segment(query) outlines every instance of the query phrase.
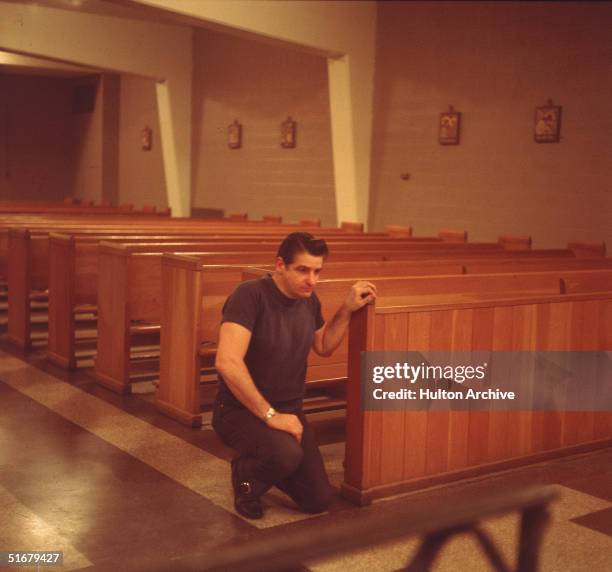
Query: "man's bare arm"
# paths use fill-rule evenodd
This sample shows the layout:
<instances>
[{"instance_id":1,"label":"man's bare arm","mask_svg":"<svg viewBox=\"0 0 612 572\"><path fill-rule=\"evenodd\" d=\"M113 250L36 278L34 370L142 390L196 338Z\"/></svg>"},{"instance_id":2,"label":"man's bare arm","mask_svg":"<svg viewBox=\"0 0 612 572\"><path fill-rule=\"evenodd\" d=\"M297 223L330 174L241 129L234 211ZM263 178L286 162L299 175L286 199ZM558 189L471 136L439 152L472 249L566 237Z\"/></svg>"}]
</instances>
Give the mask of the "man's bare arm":
<instances>
[{"instance_id":1,"label":"man's bare arm","mask_svg":"<svg viewBox=\"0 0 612 572\"><path fill-rule=\"evenodd\" d=\"M272 428L290 433L300 443L303 429L300 421L295 415L279 413L266 420L266 413L271 406L257 388L249 372L244 360L251 338L251 332L242 325L231 322L226 322L221 325L219 336L219 343L215 362L215 366L234 396L253 414L264 421Z\"/></svg>"},{"instance_id":2,"label":"man's bare arm","mask_svg":"<svg viewBox=\"0 0 612 572\"><path fill-rule=\"evenodd\" d=\"M313 342L313 348L316 353L322 356L330 356L340 344L348 328L351 315L353 312L374 301L377 295L375 285L369 282L364 281L360 281L353 284L345 301L337 311L331 320L321 328L315 332L315 336Z\"/></svg>"}]
</instances>

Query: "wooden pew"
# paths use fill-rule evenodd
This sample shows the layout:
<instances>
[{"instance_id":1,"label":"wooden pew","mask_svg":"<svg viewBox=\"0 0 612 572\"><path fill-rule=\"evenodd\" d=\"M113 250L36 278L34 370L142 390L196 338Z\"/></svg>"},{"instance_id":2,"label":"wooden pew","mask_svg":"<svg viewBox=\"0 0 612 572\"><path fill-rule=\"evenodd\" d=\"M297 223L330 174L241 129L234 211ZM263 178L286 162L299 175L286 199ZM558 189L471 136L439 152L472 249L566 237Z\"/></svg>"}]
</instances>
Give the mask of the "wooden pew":
<instances>
[{"instance_id":1,"label":"wooden pew","mask_svg":"<svg viewBox=\"0 0 612 572\"><path fill-rule=\"evenodd\" d=\"M301 219L299 222L300 225L305 226L309 226L320 227L321 223L320 219L316 218L308 218L304 219Z\"/></svg>"},{"instance_id":2,"label":"wooden pew","mask_svg":"<svg viewBox=\"0 0 612 572\"><path fill-rule=\"evenodd\" d=\"M385 231L389 236L402 237L408 236L412 236L412 226L396 225L385 225Z\"/></svg>"},{"instance_id":3,"label":"wooden pew","mask_svg":"<svg viewBox=\"0 0 612 572\"><path fill-rule=\"evenodd\" d=\"M428 260L443 261L447 263L450 259L459 259L472 258L474 262L503 260L514 261L520 261L526 256L524 252L487 249L481 251L475 250L467 252L443 247L436 250L413 249L408 252L404 251L379 253L379 251L363 252L357 249L353 252L345 252L334 250L330 255L326 264L341 262L363 262L368 261L379 262L424 261ZM199 255L203 264L243 264L245 260L244 252L210 252ZM561 260L573 259L573 253L564 249L551 249L539 251L533 251L534 257L555 258ZM271 259L263 256L249 257L250 264L267 264Z\"/></svg>"},{"instance_id":4,"label":"wooden pew","mask_svg":"<svg viewBox=\"0 0 612 572\"><path fill-rule=\"evenodd\" d=\"M528 250L532 248L532 240L530 236L521 236L501 235L498 239L499 244L506 249L513 250Z\"/></svg>"},{"instance_id":5,"label":"wooden pew","mask_svg":"<svg viewBox=\"0 0 612 572\"><path fill-rule=\"evenodd\" d=\"M225 221L195 221L184 219L172 219L155 216L144 216L139 212L135 212L133 218L129 212L133 205L123 205L118 209L100 209L83 214L79 209L72 209L68 212L53 213L44 211L47 206L56 207L56 202L50 205L37 203L34 210L43 212L36 214L20 212L16 213L0 213L0 285L5 297L7 292L8 270L8 251L15 249L13 244L9 249L9 231L13 227L26 234L28 238L55 231L63 231L85 233L102 233L117 234L122 231L133 234L137 227L140 233L174 233L199 232L219 236L229 233L250 236L255 232L266 236L284 236L288 233L301 227L297 225L254 225L247 223L232 223ZM32 277L42 273L46 276L46 261L49 254L41 252L34 256L34 265L31 270ZM343 231L334 228L320 230L327 236L343 235ZM21 278L17 281L22 285L27 285L27 280L22 279L30 271L22 266L18 273ZM28 210L20 203L10 202L10 210L14 211L17 207L23 211ZM22 334L15 332L14 338L21 345L27 345ZM369 239L374 236L385 238L385 233L370 233L359 238ZM19 310L14 323L23 323L25 313ZM7 303L3 302L4 306L0 310L0 318L7 318ZM22 254L28 253L29 245L17 245ZM11 306L21 308L25 305L22 301ZM40 289L46 291L47 279ZM19 326L19 331L23 332L24 328ZM353 235L352 240L358 238Z\"/></svg>"},{"instance_id":6,"label":"wooden pew","mask_svg":"<svg viewBox=\"0 0 612 572\"><path fill-rule=\"evenodd\" d=\"M495 298L484 296L470 300L455 295L422 301L394 299L390 304L383 299L353 315L350 326L348 383L347 436L343 494L353 501L364 505L376 498L540 461L556 456L576 453L612 444L612 412L451 411L363 411L360 392L360 355L365 351L612 351L612 292L601 293Z\"/></svg>"},{"instance_id":7,"label":"wooden pew","mask_svg":"<svg viewBox=\"0 0 612 572\"><path fill-rule=\"evenodd\" d=\"M169 209L165 209L159 212L153 212L145 209L141 210L133 209L133 205L121 205L120 207L98 206L91 204L46 204L42 203L38 204L32 203L29 205L9 204L5 203L0 205L0 216L9 215L40 215L47 216L70 215L87 216L92 215L96 216L107 215L117 216L118 215L128 215L131 217L158 218L169 217L170 213Z\"/></svg>"},{"instance_id":8,"label":"wooden pew","mask_svg":"<svg viewBox=\"0 0 612 572\"><path fill-rule=\"evenodd\" d=\"M538 251L532 251L535 255L522 257L491 260L475 259L464 259L463 263L465 269L465 273L471 274L486 273L484 274L506 272L524 272L558 270L591 270L612 268L612 258L606 257L580 258L564 257L542 257L538 255Z\"/></svg>"},{"instance_id":9,"label":"wooden pew","mask_svg":"<svg viewBox=\"0 0 612 572\"><path fill-rule=\"evenodd\" d=\"M32 231L21 229L10 231L9 236L11 243L10 251L13 255L14 263L12 273L16 287L12 289L12 303L9 303L9 335L11 340L21 347L27 348L30 344L29 325L29 293L31 289L46 290L47 285L44 279L47 271L47 260L49 256L45 249L48 243L46 239L47 231L43 229ZM408 242L421 242L420 248L437 248L435 244L427 245L425 243L437 241L428 237L412 237ZM115 228L101 229L89 227L85 230L80 230L79 234L85 235L101 232L116 232ZM493 242L483 244L471 244L466 248L478 250L482 248L493 248ZM392 245L388 242L384 242L386 250L394 250L403 248L401 240ZM238 235L226 238L219 235L209 240L229 241L241 240ZM351 235L351 242L365 238L363 235ZM363 246L361 250L378 248L374 242L371 246ZM27 253L28 248L32 250L31 258ZM147 231L154 233L157 226ZM36 284L28 285L30 278ZM25 240L27 244L17 244ZM329 237L330 243L335 239ZM450 248L457 245L446 245ZM147 232L145 228L139 232ZM546 254L551 257L552 252ZM336 253L334 258L339 259ZM85 262L86 266L92 263ZM38 248L33 248L36 243ZM65 279L69 280L68 274ZM164 227L166 232L170 231Z\"/></svg>"},{"instance_id":10,"label":"wooden pew","mask_svg":"<svg viewBox=\"0 0 612 572\"><path fill-rule=\"evenodd\" d=\"M427 267L438 265L461 264L463 274L486 274L540 272L558 270L599 270L612 269L612 258L577 258L558 256L554 253L550 256L540 256L539 251L533 251L533 255L517 256L510 256L502 255L492 258L481 254L472 256L469 254L465 256L458 254L454 257L438 258L434 255L428 259L424 259L414 262L418 258L398 260L391 260L370 263L368 267L356 265L360 274L367 275L363 271L370 267L375 270L375 275L385 275L385 266L391 269L400 264L418 264L424 269L424 273L432 273L427 271ZM354 275L352 270L355 266L356 262L327 262L324 266L322 276L327 278L349 276Z\"/></svg>"},{"instance_id":11,"label":"wooden pew","mask_svg":"<svg viewBox=\"0 0 612 572\"><path fill-rule=\"evenodd\" d=\"M10 341L22 349L29 349L31 345L30 324L30 303L32 299L44 299L43 293L49 288L49 232L38 233L23 229L11 229L9 233L8 282L8 336ZM62 274L57 279L58 283L57 288L58 293L71 287L67 285L74 281L73 275L77 272L91 272L91 268L95 266L95 246L101 239L145 243L182 240L180 244L187 242L201 242L200 236L184 235L133 235L131 230L118 235L116 229L111 229L107 232L99 230L92 232L88 230L79 233L79 240L86 242L82 249L77 251L77 244L76 240L63 247L65 251L64 256L72 258L62 264ZM85 280L89 280L96 276L90 273ZM54 261L59 256L55 251L53 257Z\"/></svg>"},{"instance_id":12,"label":"wooden pew","mask_svg":"<svg viewBox=\"0 0 612 572\"><path fill-rule=\"evenodd\" d=\"M56 365L67 368L76 368L74 336L75 332L73 314L75 307L80 304L97 304L98 249L99 237L67 235L51 233L49 239L49 332L47 356ZM466 251L473 252L494 252L496 247L495 243L451 244L445 244L442 250L439 243L388 240L369 243L333 242L336 259L352 259L355 253L360 256L374 260L396 256L400 259L415 253L425 256L435 248L437 253ZM238 263L244 263L245 253L250 258L251 254L266 254L272 261L279 245L275 242L226 243L222 241L208 244L200 242L198 249L193 242L183 249L178 242L172 248L176 251L210 250L214 254L221 257L222 263L233 263L225 258L231 250L239 248ZM149 245L148 249L154 252L156 247ZM158 251L168 251L169 247Z\"/></svg>"},{"instance_id":13,"label":"wooden pew","mask_svg":"<svg viewBox=\"0 0 612 572\"><path fill-rule=\"evenodd\" d=\"M96 376L102 384L121 393L129 393L130 339L140 331L154 332L159 330L161 318L161 253L145 252L139 248L136 252L127 244L114 244L102 243L99 247L100 284L98 290L98 340L96 364ZM521 259L495 263L478 262L478 258L443 260L411 260L388 262L329 262L324 265L323 278L398 276L463 274L469 266L481 264L486 265L498 272L524 272L526 266ZM595 260L566 258L547 259L537 258L527 270L564 270L597 268ZM240 270L235 270L231 280L227 285L225 295L229 295L240 279ZM258 261L244 255L239 261L234 259L235 268L240 269ZM248 279L267 273L273 267L269 265L265 268L249 269ZM217 259L217 266L230 263L223 259ZM263 261L268 262L272 259L265 255ZM317 374L317 378L322 378L324 374ZM198 256L197 252L189 256ZM121 277L116 280L109 277ZM148 267L157 264L156 268Z\"/></svg>"},{"instance_id":14,"label":"wooden pew","mask_svg":"<svg viewBox=\"0 0 612 572\"><path fill-rule=\"evenodd\" d=\"M467 231L457 231L451 230L445 229L447 230L442 230L437 234L441 239L447 241L464 243L467 242Z\"/></svg>"},{"instance_id":15,"label":"wooden pew","mask_svg":"<svg viewBox=\"0 0 612 572\"><path fill-rule=\"evenodd\" d=\"M129 393L129 350L131 337L143 328L150 332L160 329L162 303L161 286L161 252L135 252L131 245L103 243L99 245L98 329L98 342L96 364L96 378L104 385L121 393ZM388 263L368 263L360 268L364 273L367 269L371 276L394 274L412 275L425 274L449 274L462 272L461 265L450 262L442 264L435 261L424 261L419 263L409 262L395 263L393 267ZM223 280L226 284L223 294L226 298L242 278L242 269L249 264L250 258L244 255L242 264L223 266L222 259L217 266L207 266L207 270L217 279ZM258 270L263 273L273 270L273 265ZM269 262L272 258L266 253L264 261ZM349 268L354 276L355 263ZM221 272L224 267L228 273Z\"/></svg>"},{"instance_id":16,"label":"wooden pew","mask_svg":"<svg viewBox=\"0 0 612 572\"><path fill-rule=\"evenodd\" d=\"M563 277L561 283L561 292L567 294L574 294L592 292L612 292L612 271L608 270L597 270Z\"/></svg>"},{"instance_id":17,"label":"wooden pew","mask_svg":"<svg viewBox=\"0 0 612 572\"><path fill-rule=\"evenodd\" d=\"M579 257L602 256L606 256L606 246L604 242L575 241L568 243L568 247L574 251L575 255Z\"/></svg>"},{"instance_id":18,"label":"wooden pew","mask_svg":"<svg viewBox=\"0 0 612 572\"><path fill-rule=\"evenodd\" d=\"M30 303L33 289L43 293L48 288L49 230L42 228L34 230L19 228L8 229L8 242L5 247L9 260L7 265L10 270L9 291L9 338L15 345L27 350L31 345L30 326ZM158 235L158 226L136 229L132 224L127 227L93 228L89 225L82 229L71 226L62 230L71 230L71 236L78 236L80 240L98 241L102 238L117 239L121 236L125 236L125 241L153 242L172 239L172 235ZM239 242L247 239L249 235L233 235L229 236L217 235L209 236L208 231L196 235L189 234L185 235L181 229L174 229L181 241L196 241L201 237L216 243L226 243L235 242L237 248L242 246ZM264 234L270 241L269 246L277 245L285 234ZM81 258L75 258L74 262L64 268L76 268L81 262ZM68 274L60 278L68 282L73 279ZM91 266L93 262L84 260L85 266ZM164 227L165 232L173 231ZM150 233L150 237L146 238L145 233Z\"/></svg>"},{"instance_id":19,"label":"wooden pew","mask_svg":"<svg viewBox=\"0 0 612 572\"><path fill-rule=\"evenodd\" d=\"M202 422L199 407L199 377L201 357L210 357L216 343L222 305L235 284L216 285L213 293L207 292L206 281L209 275L198 259L186 256L164 255L162 259L162 297L164 301L161 331L160 380L157 404L161 411L190 426L197 426ZM560 278L556 272L525 275L505 275L402 277L377 277L376 282L379 294L389 298L410 292L415 299L451 292L462 292L463 298L470 299L472 291L495 292L522 290L530 295L537 293L560 293ZM346 377L347 346L345 341L331 358L322 358L311 351L307 376L309 382ZM317 293L328 319L344 300L351 284L358 278L322 280L317 284Z\"/></svg>"},{"instance_id":20,"label":"wooden pew","mask_svg":"<svg viewBox=\"0 0 612 572\"><path fill-rule=\"evenodd\" d=\"M538 272L558 270L599 270L612 269L612 258L575 258L554 256L550 257L540 257L535 250L533 256L529 255L516 257L495 259L484 259L478 256L465 257L461 255L444 259L434 258L417 260L413 259L360 262L355 261L341 262L325 262L320 278L337 278L357 276L368 276L372 277L399 274L412 275L421 274L425 275L448 274L489 274ZM411 272L398 271L402 268L411 267ZM262 274L268 271L261 269Z\"/></svg>"},{"instance_id":21,"label":"wooden pew","mask_svg":"<svg viewBox=\"0 0 612 572\"><path fill-rule=\"evenodd\" d=\"M340 228L348 232L354 232L361 233L364 231L364 227L363 223L353 222L342 222L340 226Z\"/></svg>"},{"instance_id":22,"label":"wooden pew","mask_svg":"<svg viewBox=\"0 0 612 572\"><path fill-rule=\"evenodd\" d=\"M222 225L189 221L179 224L173 221L164 222L118 221L114 219L104 219L89 220L85 223L72 220L60 220L54 221L46 219L35 221L27 219L20 222L14 219L3 223L0 217L0 280L7 278L7 261L9 250L10 234L22 235L24 240L47 236L50 232L88 234L158 234L179 234L183 235L194 234L208 235L211 239L222 240L231 237L235 240L242 236L246 239L260 239L265 237L279 241L290 232L298 230L316 231L318 236L328 240L345 237L352 242L358 241L369 242L377 239L384 240L389 238L383 233L348 234L340 229L327 229L301 228L295 225L269 224L253 226L246 223L222 224ZM436 237L412 237L410 242L437 242L441 240Z\"/></svg>"},{"instance_id":23,"label":"wooden pew","mask_svg":"<svg viewBox=\"0 0 612 572\"><path fill-rule=\"evenodd\" d=\"M76 240L74 236L57 234L52 233L49 238L49 327L47 357L51 362L64 368L71 369L76 367L75 346L75 332L74 311L77 306L85 304L97 305L98 267L98 245L101 237ZM198 240L193 242L181 242L151 243L141 242L132 245L134 251L141 249L148 252L171 251L181 250L185 252L202 250L202 242ZM230 246L222 243L214 245L215 250ZM127 237L117 237L119 241Z\"/></svg>"},{"instance_id":24,"label":"wooden pew","mask_svg":"<svg viewBox=\"0 0 612 572\"><path fill-rule=\"evenodd\" d=\"M37 234L46 234L50 232L87 233L101 233L118 234L122 232L143 234L147 233L164 234L179 234L200 233L220 237L229 234L246 234L260 233L270 236L284 237L286 233L299 228L295 225L256 224L243 222L239 223L208 221L204 224L199 221L183 220L171 220L162 222L153 220L136 220L128 222L126 217L102 217L88 218L86 224L80 219L52 219L44 218L39 220L10 218L10 221L3 221L0 216L0 280L6 279L7 255L9 248L9 227L21 227L19 231L33 237ZM346 233L340 229L313 229L307 229L314 231L322 238L330 239L334 237L344 236L352 241L361 240L369 242L377 238L384 239L389 237L384 233ZM448 231L441 231L438 237L408 237L411 241L428 242L446 241L457 242L456 235L466 236L465 232L459 233ZM487 243L471 245L478 249ZM493 247L494 243L488 243L489 247Z\"/></svg>"}]
</instances>

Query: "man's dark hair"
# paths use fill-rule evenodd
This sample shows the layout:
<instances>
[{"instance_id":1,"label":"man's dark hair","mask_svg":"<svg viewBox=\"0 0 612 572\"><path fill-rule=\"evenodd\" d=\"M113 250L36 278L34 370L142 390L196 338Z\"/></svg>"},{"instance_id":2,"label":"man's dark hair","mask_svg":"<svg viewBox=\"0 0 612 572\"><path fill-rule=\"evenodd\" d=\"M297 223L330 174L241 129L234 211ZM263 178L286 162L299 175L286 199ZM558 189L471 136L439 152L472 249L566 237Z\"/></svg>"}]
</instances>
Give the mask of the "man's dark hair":
<instances>
[{"instance_id":1,"label":"man's dark hair","mask_svg":"<svg viewBox=\"0 0 612 572\"><path fill-rule=\"evenodd\" d=\"M326 257L329 251L325 240L321 239L317 239L309 233L303 232L296 232L288 235L280 245L277 253L277 257L281 257L286 265L292 264L297 253L306 252L314 256L319 256Z\"/></svg>"}]
</instances>

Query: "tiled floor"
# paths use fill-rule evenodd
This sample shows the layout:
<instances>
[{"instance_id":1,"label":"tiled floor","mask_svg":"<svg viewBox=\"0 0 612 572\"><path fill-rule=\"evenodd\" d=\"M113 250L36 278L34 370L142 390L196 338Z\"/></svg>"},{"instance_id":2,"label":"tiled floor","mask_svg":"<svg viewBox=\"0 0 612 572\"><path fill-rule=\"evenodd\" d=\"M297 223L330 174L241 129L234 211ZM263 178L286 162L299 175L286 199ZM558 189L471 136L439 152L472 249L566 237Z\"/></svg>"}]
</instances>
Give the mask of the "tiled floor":
<instances>
[{"instance_id":1,"label":"tiled floor","mask_svg":"<svg viewBox=\"0 0 612 572\"><path fill-rule=\"evenodd\" d=\"M220 444L207 424L200 430L187 429L158 414L147 394L119 397L98 387L82 372L69 377L46 365L42 356L34 354L25 361L6 348L0 357L0 550L64 550L66 569L114 570L145 569L148 562L172 570L231 543L242 545L250 538L280 534L287 529L301 530L305 535L321 526L366 519L373 514L413 513L441 503L451 508L456 499L517 488L527 484L555 484L561 493L543 551L543 571L612 571L612 450L607 449L406 495L358 509L338 498L330 512L316 517L299 514L280 493L266 495L267 513L262 521L247 522L234 514L228 478L230 451ZM390 571L400 568L419 543L414 538L306 564L312 571ZM436 563L435 571L490 570L471 537L453 539ZM319 430L326 438L322 448L333 483L339 484L342 473L342 419L330 419ZM516 517L508 516L485 523L510 562L516 542Z\"/></svg>"}]
</instances>

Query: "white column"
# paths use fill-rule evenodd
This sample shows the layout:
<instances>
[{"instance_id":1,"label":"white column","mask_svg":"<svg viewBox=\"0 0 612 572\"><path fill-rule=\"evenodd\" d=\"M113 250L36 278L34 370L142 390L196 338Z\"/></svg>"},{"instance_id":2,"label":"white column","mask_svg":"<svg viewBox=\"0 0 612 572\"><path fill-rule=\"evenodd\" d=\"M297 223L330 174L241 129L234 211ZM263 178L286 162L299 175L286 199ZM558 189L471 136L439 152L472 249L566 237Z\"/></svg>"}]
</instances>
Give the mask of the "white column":
<instances>
[{"instance_id":1,"label":"white column","mask_svg":"<svg viewBox=\"0 0 612 572\"><path fill-rule=\"evenodd\" d=\"M172 210L172 217L189 217L191 210L191 85L188 81L188 93L181 93L182 89L186 89L187 85L173 85L170 81L156 83L156 88L161 135L162 148L168 203Z\"/></svg>"}]
</instances>

